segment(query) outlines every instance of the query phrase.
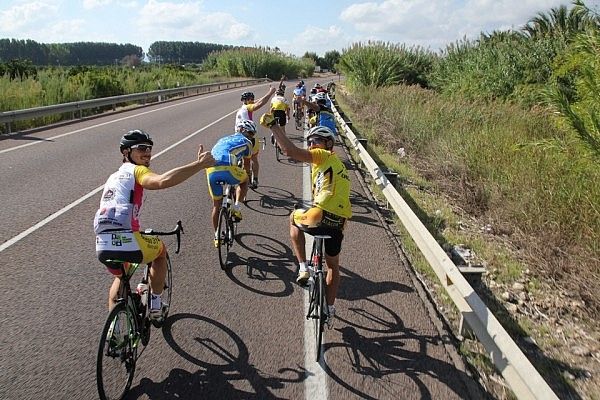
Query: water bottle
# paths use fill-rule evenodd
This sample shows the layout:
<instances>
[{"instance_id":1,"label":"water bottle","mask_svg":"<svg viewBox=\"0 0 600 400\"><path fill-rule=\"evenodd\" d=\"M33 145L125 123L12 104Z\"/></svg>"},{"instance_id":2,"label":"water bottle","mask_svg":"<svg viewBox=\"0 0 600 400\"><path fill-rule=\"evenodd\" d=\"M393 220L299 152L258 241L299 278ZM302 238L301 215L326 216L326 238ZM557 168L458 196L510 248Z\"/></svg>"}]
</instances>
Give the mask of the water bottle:
<instances>
[{"instance_id":1,"label":"water bottle","mask_svg":"<svg viewBox=\"0 0 600 400\"><path fill-rule=\"evenodd\" d=\"M140 282L137 286L136 291L140 297L142 305L146 307L148 296L148 285L147 283Z\"/></svg>"}]
</instances>

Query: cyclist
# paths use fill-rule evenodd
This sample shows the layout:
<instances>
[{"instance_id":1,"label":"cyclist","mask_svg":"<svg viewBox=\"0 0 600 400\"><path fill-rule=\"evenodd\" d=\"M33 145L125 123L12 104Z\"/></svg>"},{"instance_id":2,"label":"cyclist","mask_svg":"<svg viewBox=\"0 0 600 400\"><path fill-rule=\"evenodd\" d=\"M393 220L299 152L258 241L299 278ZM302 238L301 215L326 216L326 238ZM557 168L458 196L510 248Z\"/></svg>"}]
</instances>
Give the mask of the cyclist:
<instances>
[{"instance_id":1,"label":"cyclist","mask_svg":"<svg viewBox=\"0 0 600 400\"><path fill-rule=\"evenodd\" d=\"M211 154L203 151L203 145L199 147L196 161L170 170L162 174L153 173L149 168L153 141L147 132L140 130L131 130L121 137L120 150L123 158L121 167L109 177L105 184L100 203L94 219L94 229L96 236L96 250L98 258L115 277L109 291L108 306L112 310L117 300L121 277L120 266L107 260L118 260L134 263L147 263L152 261L150 272L151 302L150 310L152 319L162 318L162 302L161 298L166 274L166 248L158 236L140 235L140 213L143 201L144 189L152 190L163 189L178 185L200 171L214 164L214 160Z\"/></svg>"},{"instance_id":2,"label":"cyclist","mask_svg":"<svg viewBox=\"0 0 600 400\"><path fill-rule=\"evenodd\" d=\"M236 125L240 122L246 120L253 120L252 115L254 111L260 108L266 104L270 98L275 92L276 89L274 87L270 87L268 92L256 102L254 101L255 97L254 93L249 91L242 93L241 97L242 105L236 114Z\"/></svg>"},{"instance_id":3,"label":"cyclist","mask_svg":"<svg viewBox=\"0 0 600 400\"><path fill-rule=\"evenodd\" d=\"M300 111L300 116L301 114L301 106L302 108L301 100L305 99L306 97L306 89L303 81L299 81L301 82L298 82L293 92L293 107L294 111L293 116L296 117L296 112Z\"/></svg>"},{"instance_id":4,"label":"cyclist","mask_svg":"<svg viewBox=\"0 0 600 400\"><path fill-rule=\"evenodd\" d=\"M329 128L337 138L337 131L335 119L333 112L331 108L331 103L324 92L318 92L314 97L315 102L311 102L303 101L302 104L307 106L309 110L313 110L316 114L309 119L309 124L311 127L318 126L325 126Z\"/></svg>"},{"instance_id":5,"label":"cyclist","mask_svg":"<svg viewBox=\"0 0 600 400\"><path fill-rule=\"evenodd\" d=\"M268 92L262 97L258 101L254 102L254 92L244 92L241 96L242 105L236 114L236 120L234 129L237 131L237 125L241 122L247 120L253 121L253 112L264 106L275 92L275 87L270 87ZM258 143L254 143L254 148L252 158L244 160L244 168L249 175L252 168L253 176L253 181L248 183L250 188L255 189L258 187L258 183L259 163L258 159L259 147Z\"/></svg>"},{"instance_id":6,"label":"cyclist","mask_svg":"<svg viewBox=\"0 0 600 400\"><path fill-rule=\"evenodd\" d=\"M271 107L270 114L272 114L277 122L283 129L285 132L285 128L286 123L289 118L290 114L290 109L289 104L285 98L285 86L281 86L276 92L276 94L271 100Z\"/></svg>"},{"instance_id":7,"label":"cyclist","mask_svg":"<svg viewBox=\"0 0 600 400\"><path fill-rule=\"evenodd\" d=\"M251 140L254 136L256 132L256 124L250 120L244 120L236 124L236 133L223 137L213 146L211 153L215 160L215 165L206 170L210 197L213 199L212 220L214 230L214 245L218 248L218 218L223 196L223 187L221 182L225 182L231 185L237 185L236 196L236 200L233 206L233 215L236 221L242 221L241 206L240 201L245 198L248 187L248 176L245 170L238 166L243 157L247 159L251 158L253 145Z\"/></svg>"},{"instance_id":8,"label":"cyclist","mask_svg":"<svg viewBox=\"0 0 600 400\"><path fill-rule=\"evenodd\" d=\"M339 257L343 237L343 230L348 219L352 217L350 199L350 181L346 168L343 163L333 151L335 138L333 132L326 126L317 126L310 129L307 134L308 149L300 148L294 145L279 126L273 123L271 115L266 114L261 117L260 123L270 128L283 150L289 157L298 161L310 163L312 168L311 174L313 191L311 208L295 210L290 217L290 233L293 249L299 263L299 271L296 281L299 285L305 285L310 277L306 264L305 237L304 232L312 234L325 234L332 237L325 241L325 259L328 270L326 279L327 289L327 300L330 318L336 315L334 305L339 285Z\"/></svg>"}]
</instances>

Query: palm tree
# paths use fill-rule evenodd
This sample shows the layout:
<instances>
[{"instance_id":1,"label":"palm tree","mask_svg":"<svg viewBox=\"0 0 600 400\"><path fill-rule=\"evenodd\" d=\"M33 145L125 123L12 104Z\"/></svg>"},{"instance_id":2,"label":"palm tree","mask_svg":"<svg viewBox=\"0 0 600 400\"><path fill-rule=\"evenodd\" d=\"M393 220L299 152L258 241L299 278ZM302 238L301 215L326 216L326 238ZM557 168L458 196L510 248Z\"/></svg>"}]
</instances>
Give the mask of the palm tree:
<instances>
[{"instance_id":1,"label":"palm tree","mask_svg":"<svg viewBox=\"0 0 600 400\"><path fill-rule=\"evenodd\" d=\"M553 8L546 14L542 12L538 13L536 17L530 19L522 29L526 35L533 38L550 37L560 37L568 41L575 35L582 32L587 28L591 26L598 26L598 16L592 13L582 0L575 0L573 3L574 7L569 10L566 6L562 5L557 8Z\"/></svg>"}]
</instances>

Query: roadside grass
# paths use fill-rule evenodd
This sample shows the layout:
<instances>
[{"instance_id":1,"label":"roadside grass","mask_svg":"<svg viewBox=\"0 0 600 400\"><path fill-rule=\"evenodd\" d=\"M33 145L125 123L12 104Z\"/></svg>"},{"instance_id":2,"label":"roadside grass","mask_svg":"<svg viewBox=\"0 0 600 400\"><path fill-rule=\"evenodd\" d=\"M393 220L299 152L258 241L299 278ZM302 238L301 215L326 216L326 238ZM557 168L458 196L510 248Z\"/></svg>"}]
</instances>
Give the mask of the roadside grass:
<instances>
[{"instance_id":1,"label":"roadside grass","mask_svg":"<svg viewBox=\"0 0 600 400\"><path fill-rule=\"evenodd\" d=\"M598 283L597 241L600 231L598 208L589 203L600 199L600 193L593 184L600 176L567 133L557 130L546 115L528 113L508 105L500 105L492 110L485 110L483 105L471 103L449 105L446 100L422 89L399 87L349 93L337 90L336 101L352 122L353 131L360 137L368 138L368 151L381 168L399 173L398 190L430 232L445 249L461 243L473 251L486 268L485 285L509 288L516 282L524 283L528 296L543 298L547 289L558 285L591 307L570 311L568 302L549 311L558 315L577 313L584 318L598 314L598 294L590 288ZM480 294L499 321L512 336L526 342L532 338L542 350L552 352L559 342L551 326L508 311L491 288L484 286ZM448 318L456 331L460 316L431 268L397 218L392 218L407 258L433 292L441 312ZM514 398L491 365L481 344L476 341L463 341L460 350L478 373L489 378L486 382L500 398ZM552 386L562 394L573 393L572 383L561 375L560 369L570 370L566 361L555 361L548 356L537 360L536 367L550 380L558 383ZM548 137L563 139L569 146L558 148L548 145ZM376 184L367 180L376 198L384 204L385 199ZM561 257L561 264L548 259L548 253ZM404 147L405 157L398 154L399 147ZM580 283L589 280L587 289ZM577 212L583 201L585 209ZM577 277L568 272L578 270ZM350 154L357 160L356 151Z\"/></svg>"}]
</instances>

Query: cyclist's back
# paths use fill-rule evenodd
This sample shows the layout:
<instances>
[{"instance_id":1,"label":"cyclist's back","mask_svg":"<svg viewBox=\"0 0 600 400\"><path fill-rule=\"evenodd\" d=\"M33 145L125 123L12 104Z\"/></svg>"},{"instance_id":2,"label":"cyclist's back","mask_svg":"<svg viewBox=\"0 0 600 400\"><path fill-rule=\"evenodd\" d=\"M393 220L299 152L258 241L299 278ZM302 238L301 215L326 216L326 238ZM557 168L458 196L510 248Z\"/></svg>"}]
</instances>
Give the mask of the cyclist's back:
<instances>
[{"instance_id":1,"label":"cyclist's back","mask_svg":"<svg viewBox=\"0 0 600 400\"><path fill-rule=\"evenodd\" d=\"M215 160L215 166L237 166L242 157L247 157L251 155L250 151L254 146L250 140L240 133L236 133L231 135L220 138L210 151Z\"/></svg>"}]
</instances>

